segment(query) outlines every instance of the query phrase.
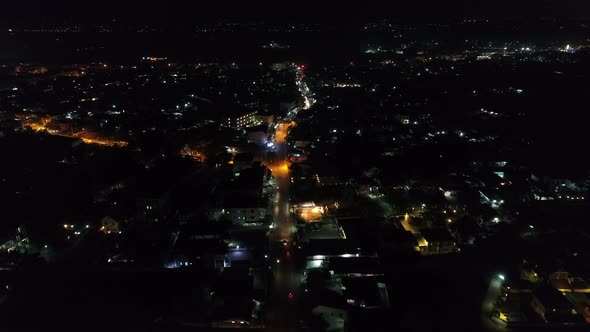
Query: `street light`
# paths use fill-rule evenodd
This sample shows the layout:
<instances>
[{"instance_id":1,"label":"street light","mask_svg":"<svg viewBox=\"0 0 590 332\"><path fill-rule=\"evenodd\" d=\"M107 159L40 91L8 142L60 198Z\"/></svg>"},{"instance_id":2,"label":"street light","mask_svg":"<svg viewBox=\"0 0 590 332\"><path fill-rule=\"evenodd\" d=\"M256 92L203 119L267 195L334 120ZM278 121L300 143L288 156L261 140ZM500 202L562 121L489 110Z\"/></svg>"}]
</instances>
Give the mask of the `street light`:
<instances>
[{"instance_id":1,"label":"street light","mask_svg":"<svg viewBox=\"0 0 590 332\"><path fill-rule=\"evenodd\" d=\"M498 278L503 281L505 280L505 278L504 274L498 274Z\"/></svg>"}]
</instances>

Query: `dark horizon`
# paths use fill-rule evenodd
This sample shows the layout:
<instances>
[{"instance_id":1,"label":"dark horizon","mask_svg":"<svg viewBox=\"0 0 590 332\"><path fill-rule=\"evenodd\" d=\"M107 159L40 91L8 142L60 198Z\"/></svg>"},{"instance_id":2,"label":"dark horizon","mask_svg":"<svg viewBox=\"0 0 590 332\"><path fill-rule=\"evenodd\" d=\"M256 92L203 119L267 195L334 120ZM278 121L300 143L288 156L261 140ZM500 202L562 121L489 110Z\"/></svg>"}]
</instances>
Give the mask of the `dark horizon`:
<instances>
[{"instance_id":1,"label":"dark horizon","mask_svg":"<svg viewBox=\"0 0 590 332\"><path fill-rule=\"evenodd\" d=\"M452 0L444 2L429 0L413 3L402 1L393 2L372 0L356 3L351 1L339 2L334 1L326 2L311 1L307 0L294 3L285 3L266 1L249 2L230 0L224 0L212 3L191 2L176 0L162 2L133 0L124 2L111 0L96 2L92 1L84 2L69 0L47 1L31 0L3 4L5 9L0 14L0 18L6 22L21 22L25 23L42 22L54 23L63 21L104 23L114 19L132 22L173 23L181 20L198 22L225 19L301 22L330 22L341 23L386 18L421 21L458 19L466 17L530 19L541 17L571 19L590 19L590 2L578 0L544 0L538 1L526 0L516 2L507 0L493 1L484 1Z\"/></svg>"}]
</instances>

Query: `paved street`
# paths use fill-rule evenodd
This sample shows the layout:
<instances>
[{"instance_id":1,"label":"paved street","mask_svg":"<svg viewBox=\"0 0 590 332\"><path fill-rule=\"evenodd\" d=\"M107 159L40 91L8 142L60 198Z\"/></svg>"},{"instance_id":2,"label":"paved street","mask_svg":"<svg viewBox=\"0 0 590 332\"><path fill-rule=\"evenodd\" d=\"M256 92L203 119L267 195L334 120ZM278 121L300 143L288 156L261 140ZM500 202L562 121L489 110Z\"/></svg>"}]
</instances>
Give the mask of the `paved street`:
<instances>
[{"instance_id":1,"label":"paved street","mask_svg":"<svg viewBox=\"0 0 590 332\"><path fill-rule=\"evenodd\" d=\"M297 327L297 321L296 304L299 297L298 293L302 274L293 265L292 250L293 234L296 230L296 224L290 213L289 190L290 182L288 154L286 140L290 128L296 124L293 120L301 108L297 107L290 111L284 121L279 123L275 130L273 141L276 148L274 160L267 164L276 180L277 186L276 196L274 200L273 215L274 224L270 235L269 260L273 274L272 285L270 289L266 309L267 316L266 324L268 331L295 331ZM296 84L304 99L303 111L309 109L315 101L304 81L303 65L296 68Z\"/></svg>"},{"instance_id":2,"label":"paved street","mask_svg":"<svg viewBox=\"0 0 590 332\"><path fill-rule=\"evenodd\" d=\"M267 326L269 331L295 331L297 320L295 306L297 299L297 291L299 287L299 275L294 266L291 258L287 257L287 251L291 250L292 235L295 230L295 224L289 210L289 189L290 181L287 160L287 148L285 142L286 129L284 124L277 128L275 140L277 160L269 166L277 182L277 189L273 211L274 227L271 231L270 242L270 261L274 277L267 304ZM295 295L293 299L289 299L289 292ZM287 239L286 246L282 241Z\"/></svg>"}]
</instances>

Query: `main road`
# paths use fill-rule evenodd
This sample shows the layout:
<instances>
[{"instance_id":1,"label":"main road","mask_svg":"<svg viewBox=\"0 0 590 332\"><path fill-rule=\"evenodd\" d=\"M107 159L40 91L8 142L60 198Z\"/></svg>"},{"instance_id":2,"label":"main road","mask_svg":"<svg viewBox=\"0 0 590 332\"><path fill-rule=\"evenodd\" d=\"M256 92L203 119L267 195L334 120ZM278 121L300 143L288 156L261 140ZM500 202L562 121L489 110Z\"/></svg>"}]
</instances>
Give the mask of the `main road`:
<instances>
[{"instance_id":1,"label":"main road","mask_svg":"<svg viewBox=\"0 0 590 332\"><path fill-rule=\"evenodd\" d=\"M286 145L285 140L290 124L283 122L277 126L275 137L276 157L274 161L268 164L277 183L277 190L275 196L273 211L273 218L274 222L270 232L270 262L273 277L266 308L266 324L269 331L295 331L297 326L296 304L298 297L298 292L300 281L300 274L293 264L292 251L293 234L296 229L295 222L290 214L289 197L290 180Z\"/></svg>"},{"instance_id":2,"label":"main road","mask_svg":"<svg viewBox=\"0 0 590 332\"><path fill-rule=\"evenodd\" d=\"M277 125L273 137L273 141L275 148L275 159L266 163L276 180L277 186L273 209L273 223L270 233L269 258L272 274L272 280L268 295L266 309L266 325L268 331L296 331L298 323L296 306L299 296L298 292L302 276L293 262L293 235L296 230L296 223L290 212L289 188L291 183L289 171L288 149L286 143L286 138L291 127L296 124L292 121L300 109L309 109L315 101L312 97L308 87L304 81L303 66L296 66L296 83L301 94L304 99L304 104L302 108L297 107L290 111L285 119Z\"/></svg>"}]
</instances>

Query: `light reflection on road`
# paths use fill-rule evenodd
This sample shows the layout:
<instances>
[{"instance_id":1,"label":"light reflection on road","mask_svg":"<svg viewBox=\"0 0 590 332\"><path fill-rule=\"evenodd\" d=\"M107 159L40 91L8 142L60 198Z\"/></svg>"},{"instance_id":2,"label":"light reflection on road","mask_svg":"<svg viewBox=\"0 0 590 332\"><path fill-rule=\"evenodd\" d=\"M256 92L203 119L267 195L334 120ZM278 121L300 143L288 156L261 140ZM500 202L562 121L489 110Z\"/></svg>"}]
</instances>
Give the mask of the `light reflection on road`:
<instances>
[{"instance_id":1,"label":"light reflection on road","mask_svg":"<svg viewBox=\"0 0 590 332\"><path fill-rule=\"evenodd\" d=\"M292 253L294 248L292 247L293 235L296 230L295 222L290 213L289 193L290 177L289 162L287 152L286 139L290 129L297 124L289 119L278 124L273 135L273 142L276 148L275 152L276 156L274 161L265 163L276 179L277 189L274 199L273 218L274 225L270 232L270 261L274 279L269 291L269 296L266 308L267 317L266 322L267 329L271 331L295 331L297 327L296 303L299 296L299 288L302 276L293 263ZM305 100L305 109L310 108L313 102L310 98L309 89L303 83L303 74L302 69L298 67L296 75L299 88ZM293 117L299 109L297 108L288 113Z\"/></svg>"}]
</instances>

